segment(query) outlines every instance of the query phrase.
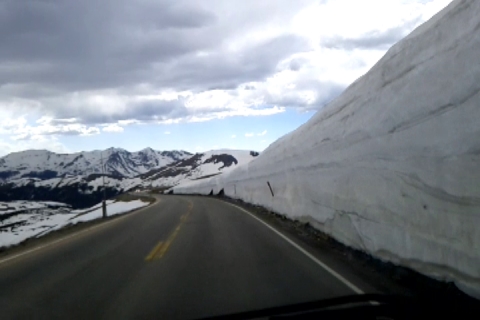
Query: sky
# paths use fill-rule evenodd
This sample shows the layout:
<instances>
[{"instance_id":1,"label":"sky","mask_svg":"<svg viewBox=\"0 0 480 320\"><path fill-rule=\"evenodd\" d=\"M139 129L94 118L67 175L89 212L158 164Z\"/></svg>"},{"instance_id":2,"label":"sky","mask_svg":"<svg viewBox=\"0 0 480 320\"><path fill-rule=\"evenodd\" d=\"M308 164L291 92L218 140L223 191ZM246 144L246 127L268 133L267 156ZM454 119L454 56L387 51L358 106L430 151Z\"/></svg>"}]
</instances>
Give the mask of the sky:
<instances>
[{"instance_id":1,"label":"sky","mask_svg":"<svg viewBox=\"0 0 480 320\"><path fill-rule=\"evenodd\" d=\"M104 0L63 0L5 0L0 3L0 146L0 156L13 152L29 149L45 149L56 152L78 152L115 147L135 151L148 147L160 150L183 150L198 152L214 149L247 149L261 151L274 141L304 123L374 65L390 47L446 6L450 0L319 0L315 1L297 0L173 0Z\"/></svg>"}]
</instances>

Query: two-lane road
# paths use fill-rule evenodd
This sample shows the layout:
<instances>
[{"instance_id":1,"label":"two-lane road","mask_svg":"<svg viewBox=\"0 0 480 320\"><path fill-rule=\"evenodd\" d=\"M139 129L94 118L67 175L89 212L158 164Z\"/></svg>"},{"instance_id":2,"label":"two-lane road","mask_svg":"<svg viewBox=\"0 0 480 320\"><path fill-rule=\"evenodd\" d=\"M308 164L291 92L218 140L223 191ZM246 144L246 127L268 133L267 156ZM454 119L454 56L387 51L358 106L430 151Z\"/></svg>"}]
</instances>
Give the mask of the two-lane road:
<instances>
[{"instance_id":1,"label":"two-lane road","mask_svg":"<svg viewBox=\"0 0 480 320\"><path fill-rule=\"evenodd\" d=\"M106 223L54 244L16 258L7 257L0 261L0 310L2 319L188 319L283 305L358 293L360 289L299 247L293 244L248 213L225 202L209 198L178 196L162 196L157 204L137 212Z\"/></svg>"}]
</instances>

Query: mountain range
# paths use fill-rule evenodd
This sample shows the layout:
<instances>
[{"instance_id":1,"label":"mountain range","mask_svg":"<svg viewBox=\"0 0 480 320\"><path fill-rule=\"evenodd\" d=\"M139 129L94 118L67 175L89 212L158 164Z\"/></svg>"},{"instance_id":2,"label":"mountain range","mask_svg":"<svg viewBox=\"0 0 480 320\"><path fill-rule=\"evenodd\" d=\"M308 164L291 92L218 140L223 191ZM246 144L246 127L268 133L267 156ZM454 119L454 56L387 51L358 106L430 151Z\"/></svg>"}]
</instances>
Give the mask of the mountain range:
<instances>
[{"instance_id":1,"label":"mountain range","mask_svg":"<svg viewBox=\"0 0 480 320\"><path fill-rule=\"evenodd\" d=\"M192 154L185 151L159 151L147 148L137 152L130 152L116 147L101 151L82 152L70 154L60 154L44 150L30 150L13 153L0 158L0 201L23 200L58 201L66 203L79 208L87 207L98 203L103 197L103 186L105 182L105 192L108 198L133 189L156 188L168 188L184 182L202 179L225 173L238 166L249 162L257 156L258 152L243 150L214 150L203 153Z\"/></svg>"},{"instance_id":2,"label":"mountain range","mask_svg":"<svg viewBox=\"0 0 480 320\"><path fill-rule=\"evenodd\" d=\"M137 152L129 152L123 149L117 148L110 148L103 151L82 152L69 154L60 154L44 150L29 150L20 152L12 153L4 157L0 158L0 179L7 181L23 178L34 178L47 179L67 176L96 174L103 173L102 168L102 161L104 161L105 168L104 173L115 176L122 177L133 177L140 174L145 173L153 169L165 166L177 161L187 159L193 155L185 151L157 151L150 148L147 148Z\"/></svg>"}]
</instances>

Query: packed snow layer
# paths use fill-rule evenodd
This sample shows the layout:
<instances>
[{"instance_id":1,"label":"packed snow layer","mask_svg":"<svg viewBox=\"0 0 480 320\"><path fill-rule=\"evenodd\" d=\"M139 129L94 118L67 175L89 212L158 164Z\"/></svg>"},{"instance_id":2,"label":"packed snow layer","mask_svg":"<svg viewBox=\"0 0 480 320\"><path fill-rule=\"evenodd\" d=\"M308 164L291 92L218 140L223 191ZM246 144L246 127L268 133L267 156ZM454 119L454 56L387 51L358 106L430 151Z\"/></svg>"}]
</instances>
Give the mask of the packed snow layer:
<instances>
[{"instance_id":1,"label":"packed snow layer","mask_svg":"<svg viewBox=\"0 0 480 320\"><path fill-rule=\"evenodd\" d=\"M258 157L249 163L221 176L174 187L175 193L193 193L208 194L212 190L216 193L223 189L226 195L263 206L296 219L306 221L345 244L362 250L382 259L406 266L442 280L455 282L462 290L480 297L480 22L480 1L454 1L438 15L391 48L383 58L365 75L352 84L344 93L297 130L276 141ZM267 182L272 186L274 197L270 192Z\"/></svg>"},{"instance_id":2,"label":"packed snow layer","mask_svg":"<svg viewBox=\"0 0 480 320\"><path fill-rule=\"evenodd\" d=\"M101 203L89 209L76 210L72 210L65 204L54 202L41 202L15 201L13 202L0 202L0 215L8 213L22 212L0 221L0 247L8 247L20 243L29 238L42 236L55 230L61 229L66 226L102 218L102 207ZM148 205L148 202L144 202L140 200L136 200L128 202L109 200L107 203L107 215L112 216L128 212Z\"/></svg>"}]
</instances>

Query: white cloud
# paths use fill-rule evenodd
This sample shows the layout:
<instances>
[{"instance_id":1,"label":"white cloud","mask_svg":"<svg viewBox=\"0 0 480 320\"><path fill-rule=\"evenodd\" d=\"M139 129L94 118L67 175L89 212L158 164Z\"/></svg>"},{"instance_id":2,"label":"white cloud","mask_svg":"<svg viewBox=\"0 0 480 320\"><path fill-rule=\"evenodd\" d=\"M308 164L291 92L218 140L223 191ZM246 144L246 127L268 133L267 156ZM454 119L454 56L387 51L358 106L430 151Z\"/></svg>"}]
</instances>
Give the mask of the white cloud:
<instances>
[{"instance_id":1,"label":"white cloud","mask_svg":"<svg viewBox=\"0 0 480 320\"><path fill-rule=\"evenodd\" d=\"M116 133L123 132L124 130L124 128L116 124L110 124L102 129L102 131L107 132Z\"/></svg>"},{"instance_id":2,"label":"white cloud","mask_svg":"<svg viewBox=\"0 0 480 320\"><path fill-rule=\"evenodd\" d=\"M78 122L78 119L76 118L69 118L65 119L56 119L54 120L58 123L74 123Z\"/></svg>"},{"instance_id":3,"label":"white cloud","mask_svg":"<svg viewBox=\"0 0 480 320\"><path fill-rule=\"evenodd\" d=\"M63 135L94 135L102 132L123 132L122 126L149 123L164 124L198 122L237 116L268 116L284 112L289 108L300 110L318 110L347 86L364 73L383 56L388 47L447 5L450 0L380 0L292 1L267 0L230 2L216 1L208 7L212 19L196 5L197 1L183 1L188 15L188 28L166 28L160 38L155 28L158 17L137 14L150 8L139 3L131 9L141 18L138 22L132 13L128 24L124 24L123 10L115 11L119 6L97 8L116 14L105 16L105 24L113 26L120 21L121 29L103 42L102 49L85 48L86 52L110 55L112 47L119 61L99 66L90 64L92 59L75 60L78 55L50 49L45 56L45 63L25 62L14 55L0 58L0 65L3 71L0 86L0 133L8 140L26 141ZM60 36L54 32L44 43L64 38L70 31L93 44L103 35L97 32L82 34L95 28L78 28L61 13L51 18L64 28L57 28ZM29 46L37 45L13 34L22 28L13 27L5 33L12 32L12 51L22 51L20 56L36 53ZM164 45L162 38L169 40L173 31L179 47ZM164 10L166 24L184 15L172 17ZM138 30L146 30L140 39L130 36ZM244 137L265 136L267 131L260 133L247 133ZM92 10L79 10L73 14L83 17ZM56 61L62 61L67 67L57 68ZM38 26L40 35L43 24L40 20ZM95 20L98 15L84 17ZM273 12L266 16L263 12ZM48 70L58 70L59 74Z\"/></svg>"},{"instance_id":4,"label":"white cloud","mask_svg":"<svg viewBox=\"0 0 480 320\"><path fill-rule=\"evenodd\" d=\"M236 135L232 135L231 138L234 138L232 139L236 138Z\"/></svg>"},{"instance_id":5,"label":"white cloud","mask_svg":"<svg viewBox=\"0 0 480 320\"><path fill-rule=\"evenodd\" d=\"M54 135L76 135L85 136L92 135L100 133L100 129L96 127L90 126L85 125L77 123L71 124L54 124L45 120L40 121L38 125L33 126L29 125L18 126L11 131L12 135L11 136L17 140L27 140L33 137L39 136Z\"/></svg>"},{"instance_id":6,"label":"white cloud","mask_svg":"<svg viewBox=\"0 0 480 320\"><path fill-rule=\"evenodd\" d=\"M264 132L256 133L256 134L251 132L249 133L245 133L245 137L250 138L256 136L263 136L267 134L267 130L262 131Z\"/></svg>"},{"instance_id":7,"label":"white cloud","mask_svg":"<svg viewBox=\"0 0 480 320\"><path fill-rule=\"evenodd\" d=\"M0 157L4 156L10 153L15 152L31 149L44 149L59 153L68 153L73 151L62 144L58 140L56 136L34 136L29 140L20 140L16 141L12 139L3 138L0 134Z\"/></svg>"},{"instance_id":8,"label":"white cloud","mask_svg":"<svg viewBox=\"0 0 480 320\"><path fill-rule=\"evenodd\" d=\"M169 131L165 131L164 133L165 135L169 135L172 133Z\"/></svg>"},{"instance_id":9,"label":"white cloud","mask_svg":"<svg viewBox=\"0 0 480 320\"><path fill-rule=\"evenodd\" d=\"M119 119L118 124L124 126L134 124L140 124L141 122L141 121L134 119L130 119L126 120L120 120Z\"/></svg>"},{"instance_id":10,"label":"white cloud","mask_svg":"<svg viewBox=\"0 0 480 320\"><path fill-rule=\"evenodd\" d=\"M263 136L267 134L267 130L265 130L262 132L257 134L257 136Z\"/></svg>"},{"instance_id":11,"label":"white cloud","mask_svg":"<svg viewBox=\"0 0 480 320\"><path fill-rule=\"evenodd\" d=\"M17 128L21 128L26 126L27 125L27 121L25 117L24 116L16 118L13 118L8 115L1 115L0 120L0 134L10 134L17 130Z\"/></svg>"}]
</instances>

